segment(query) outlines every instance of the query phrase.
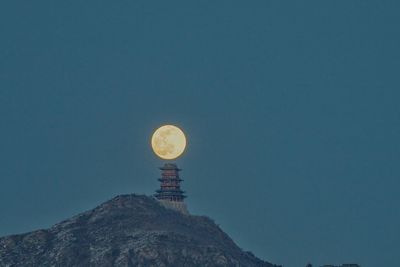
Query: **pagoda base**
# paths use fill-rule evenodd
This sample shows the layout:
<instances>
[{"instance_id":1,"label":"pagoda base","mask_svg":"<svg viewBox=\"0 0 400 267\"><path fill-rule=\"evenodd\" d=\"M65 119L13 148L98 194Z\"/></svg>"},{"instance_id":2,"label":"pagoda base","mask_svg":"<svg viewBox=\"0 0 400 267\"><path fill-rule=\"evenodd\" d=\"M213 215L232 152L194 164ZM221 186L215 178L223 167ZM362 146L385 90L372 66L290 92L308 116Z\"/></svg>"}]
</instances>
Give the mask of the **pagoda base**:
<instances>
[{"instance_id":1,"label":"pagoda base","mask_svg":"<svg viewBox=\"0 0 400 267\"><path fill-rule=\"evenodd\" d=\"M158 202L163 206L169 209L171 209L175 210L184 214L189 214L187 207L185 203L180 201L173 201L169 200L157 199Z\"/></svg>"}]
</instances>

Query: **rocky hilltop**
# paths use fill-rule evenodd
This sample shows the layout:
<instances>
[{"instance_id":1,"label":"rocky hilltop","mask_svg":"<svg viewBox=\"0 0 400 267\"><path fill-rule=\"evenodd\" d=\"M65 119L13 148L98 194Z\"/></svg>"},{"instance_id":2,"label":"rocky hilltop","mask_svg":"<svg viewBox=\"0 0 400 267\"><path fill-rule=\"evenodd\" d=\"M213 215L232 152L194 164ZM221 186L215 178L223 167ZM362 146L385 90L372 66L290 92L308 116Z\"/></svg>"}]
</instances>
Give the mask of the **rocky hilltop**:
<instances>
[{"instance_id":1,"label":"rocky hilltop","mask_svg":"<svg viewBox=\"0 0 400 267\"><path fill-rule=\"evenodd\" d=\"M257 258L251 253L242 251L211 219L201 216L186 215L164 207L151 197L140 195L122 195L114 198L89 211L83 213L55 225L49 229L35 231L23 234L7 236L0 238L0 266L172 266L176 267L181 266L263 266L270 267L274 265Z\"/></svg>"}]
</instances>

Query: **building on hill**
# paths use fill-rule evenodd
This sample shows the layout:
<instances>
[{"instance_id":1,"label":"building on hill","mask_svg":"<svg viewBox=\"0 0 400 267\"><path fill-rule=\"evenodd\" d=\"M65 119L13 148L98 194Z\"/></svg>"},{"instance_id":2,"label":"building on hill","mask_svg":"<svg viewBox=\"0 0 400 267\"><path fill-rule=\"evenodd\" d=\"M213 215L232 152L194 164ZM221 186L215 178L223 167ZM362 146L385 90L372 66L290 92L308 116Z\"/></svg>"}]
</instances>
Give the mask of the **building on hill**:
<instances>
[{"instance_id":1,"label":"building on hill","mask_svg":"<svg viewBox=\"0 0 400 267\"><path fill-rule=\"evenodd\" d=\"M179 173L182 170L178 168L176 164L170 163L165 163L163 167L160 167L161 173L161 178L157 179L160 181L160 189L156 191L155 198L164 206L178 211L184 214L189 214L185 203L183 202L186 197L185 192L181 190L180 184L183 180L180 178Z\"/></svg>"}]
</instances>

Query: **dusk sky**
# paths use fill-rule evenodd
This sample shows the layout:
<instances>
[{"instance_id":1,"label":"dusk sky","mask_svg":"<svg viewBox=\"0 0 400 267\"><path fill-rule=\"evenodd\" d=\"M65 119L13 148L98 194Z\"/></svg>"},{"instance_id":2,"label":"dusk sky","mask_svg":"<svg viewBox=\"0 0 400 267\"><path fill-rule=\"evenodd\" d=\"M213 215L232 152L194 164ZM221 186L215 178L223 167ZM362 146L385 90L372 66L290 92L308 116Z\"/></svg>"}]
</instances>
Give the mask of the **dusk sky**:
<instances>
[{"instance_id":1,"label":"dusk sky","mask_svg":"<svg viewBox=\"0 0 400 267\"><path fill-rule=\"evenodd\" d=\"M188 139L187 151L176 162L182 170L183 188L187 193L187 205L192 214L210 216L242 248L265 260L288 267L329 264L357 263L364 267L396 267L400 261L400 80L400 1L353 1L93 1L1 1L0 9L0 236L45 228L95 206L117 195L134 193L152 195L158 187L159 167L165 162L155 156L150 147L150 139L154 129L163 124L175 124L184 130Z\"/></svg>"}]
</instances>

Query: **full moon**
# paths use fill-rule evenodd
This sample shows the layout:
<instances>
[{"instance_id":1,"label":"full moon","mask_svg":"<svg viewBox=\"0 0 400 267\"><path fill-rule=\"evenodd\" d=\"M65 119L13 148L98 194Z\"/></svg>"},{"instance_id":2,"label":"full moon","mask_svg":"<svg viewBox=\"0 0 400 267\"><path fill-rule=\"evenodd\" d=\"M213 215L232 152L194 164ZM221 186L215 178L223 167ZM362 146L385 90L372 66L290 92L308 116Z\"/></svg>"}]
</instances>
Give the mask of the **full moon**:
<instances>
[{"instance_id":1,"label":"full moon","mask_svg":"<svg viewBox=\"0 0 400 267\"><path fill-rule=\"evenodd\" d=\"M186 146L186 139L185 135L181 129L173 125L164 125L157 129L152 136L151 142L152 148L155 154L161 158L164 159L170 160L178 158L184 151Z\"/></svg>"}]
</instances>

